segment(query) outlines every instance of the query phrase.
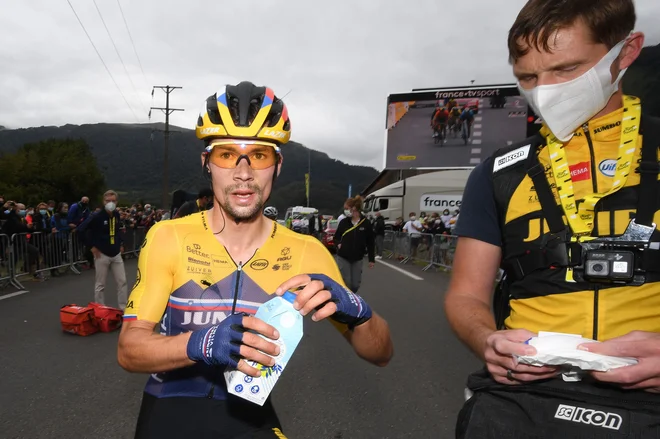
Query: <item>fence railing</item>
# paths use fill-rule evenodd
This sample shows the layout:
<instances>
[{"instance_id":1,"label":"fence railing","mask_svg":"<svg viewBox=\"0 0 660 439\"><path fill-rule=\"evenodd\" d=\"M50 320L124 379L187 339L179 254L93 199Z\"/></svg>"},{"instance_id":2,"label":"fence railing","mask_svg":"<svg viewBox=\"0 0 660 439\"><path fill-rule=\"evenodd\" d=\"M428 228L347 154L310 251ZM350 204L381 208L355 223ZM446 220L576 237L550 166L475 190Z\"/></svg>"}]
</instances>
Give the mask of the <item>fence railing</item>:
<instances>
[{"instance_id":1,"label":"fence railing","mask_svg":"<svg viewBox=\"0 0 660 439\"><path fill-rule=\"evenodd\" d=\"M386 231L383 242L382 258L398 260L400 264L406 264L412 262L423 265L423 272L433 268L444 271L449 271L453 268L455 250L458 242L458 236L442 234L412 234L404 232L400 232ZM503 271L499 270L496 280L498 283L503 275Z\"/></svg>"},{"instance_id":2,"label":"fence railing","mask_svg":"<svg viewBox=\"0 0 660 439\"><path fill-rule=\"evenodd\" d=\"M383 243L383 258L398 260L402 264L413 262L424 264L423 272L432 268L450 270L453 264L453 257L458 237L456 236L441 234L414 234L399 232L386 231Z\"/></svg>"},{"instance_id":3,"label":"fence railing","mask_svg":"<svg viewBox=\"0 0 660 439\"><path fill-rule=\"evenodd\" d=\"M12 235L0 234L0 288L11 286L20 290L26 289L22 281L29 279L41 281L48 277L58 276L69 270L76 274L81 274L80 266L84 264L90 264L94 261L90 249L84 244L85 240L75 231L39 232L20 233ZM134 229L119 229L123 236L124 250L123 255L124 259L137 257L146 235L145 228L139 227Z\"/></svg>"}]
</instances>

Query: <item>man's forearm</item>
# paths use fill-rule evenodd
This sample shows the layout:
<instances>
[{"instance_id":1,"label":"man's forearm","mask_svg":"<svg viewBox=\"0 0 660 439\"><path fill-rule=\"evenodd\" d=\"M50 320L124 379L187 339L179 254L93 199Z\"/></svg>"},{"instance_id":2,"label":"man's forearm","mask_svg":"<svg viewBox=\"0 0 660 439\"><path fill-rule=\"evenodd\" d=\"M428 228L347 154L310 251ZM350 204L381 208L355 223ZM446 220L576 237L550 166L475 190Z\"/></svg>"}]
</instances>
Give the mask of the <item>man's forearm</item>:
<instances>
[{"instance_id":1,"label":"man's forearm","mask_svg":"<svg viewBox=\"0 0 660 439\"><path fill-rule=\"evenodd\" d=\"M393 347L387 322L381 317L374 312L372 318L363 324L355 327L353 331L346 332L345 336L359 357L378 366L384 367L388 364L393 355Z\"/></svg>"},{"instance_id":2,"label":"man's forearm","mask_svg":"<svg viewBox=\"0 0 660 439\"><path fill-rule=\"evenodd\" d=\"M483 360L487 337L496 330L496 325L494 317L489 307L480 300L468 297L455 295L448 295L445 304L445 308L448 320L453 330L462 342L466 344L477 356Z\"/></svg>"},{"instance_id":3,"label":"man's forearm","mask_svg":"<svg viewBox=\"0 0 660 439\"><path fill-rule=\"evenodd\" d=\"M187 346L191 333L189 332L175 336L165 336L154 333L150 333L141 328L127 328L120 336L118 347L118 361L121 367L130 372L143 373L152 373L165 372L193 365L194 361L190 360L187 354Z\"/></svg>"}]
</instances>

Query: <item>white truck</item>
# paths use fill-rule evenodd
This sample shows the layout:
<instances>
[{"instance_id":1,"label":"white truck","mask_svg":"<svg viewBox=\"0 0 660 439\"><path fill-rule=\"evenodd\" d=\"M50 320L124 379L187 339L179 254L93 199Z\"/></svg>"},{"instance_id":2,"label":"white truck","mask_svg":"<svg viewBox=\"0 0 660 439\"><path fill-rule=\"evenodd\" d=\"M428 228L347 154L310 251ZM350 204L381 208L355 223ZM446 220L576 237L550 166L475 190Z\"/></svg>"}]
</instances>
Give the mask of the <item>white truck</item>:
<instances>
[{"instance_id":1,"label":"white truck","mask_svg":"<svg viewBox=\"0 0 660 439\"><path fill-rule=\"evenodd\" d=\"M421 211L429 215L434 212L443 212L446 208L451 212L460 208L463 192L472 168L455 170L445 170L414 176L394 183L370 193L365 197L364 210L365 215L371 218L379 211L385 220L386 225L393 225L400 216L407 222L410 212L415 212L418 217Z\"/></svg>"}]
</instances>

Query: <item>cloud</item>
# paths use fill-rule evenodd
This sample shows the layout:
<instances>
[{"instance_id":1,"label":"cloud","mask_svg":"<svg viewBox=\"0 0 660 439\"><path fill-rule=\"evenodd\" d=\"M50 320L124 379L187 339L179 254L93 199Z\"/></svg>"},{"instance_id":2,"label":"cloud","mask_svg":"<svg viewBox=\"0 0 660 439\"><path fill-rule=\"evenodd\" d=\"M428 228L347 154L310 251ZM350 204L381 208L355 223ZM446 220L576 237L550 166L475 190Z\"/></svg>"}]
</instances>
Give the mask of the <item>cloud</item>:
<instances>
[{"instance_id":1,"label":"cloud","mask_svg":"<svg viewBox=\"0 0 660 439\"><path fill-rule=\"evenodd\" d=\"M184 87L171 93L171 106L187 110L171 115L172 124L193 128L203 100L226 84L246 79L272 87L280 97L289 92L286 101L293 121L293 139L349 163L382 167L386 96L416 88L478 84L505 83L513 80L507 60L506 34L525 0L453 2L439 2L435 0L384 1L374 0L339 0L328 3L301 1L229 0L215 3L204 0L120 0L147 78L142 74L116 0L96 0L130 75L126 75L92 1L70 0L134 112L129 109L98 58L66 1L35 0L28 2L11 2L0 17L0 65L4 66L0 79L0 125L15 127L111 122L147 122L148 106L165 106L165 95L157 89L152 100L152 85L176 85ZM637 0L638 29L646 32L648 44L658 44L660 33L652 18L660 16L660 4L655 0ZM163 121L163 114L154 111L151 121Z\"/></svg>"}]
</instances>

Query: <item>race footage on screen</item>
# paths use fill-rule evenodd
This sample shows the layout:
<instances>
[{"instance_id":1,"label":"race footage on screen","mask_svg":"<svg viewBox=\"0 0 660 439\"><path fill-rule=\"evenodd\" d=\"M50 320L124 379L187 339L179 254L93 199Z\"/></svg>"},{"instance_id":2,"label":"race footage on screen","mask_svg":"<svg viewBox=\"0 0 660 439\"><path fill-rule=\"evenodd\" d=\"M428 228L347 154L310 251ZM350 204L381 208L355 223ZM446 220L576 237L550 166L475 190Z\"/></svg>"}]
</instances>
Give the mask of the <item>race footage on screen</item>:
<instances>
[{"instance_id":1,"label":"race footage on screen","mask_svg":"<svg viewBox=\"0 0 660 439\"><path fill-rule=\"evenodd\" d=\"M440 168L475 167L498 149L522 140L529 136L529 124L534 124L535 118L525 99L520 96L516 85L442 89L393 95L388 97L387 134L385 160L385 169Z\"/></svg>"}]
</instances>

